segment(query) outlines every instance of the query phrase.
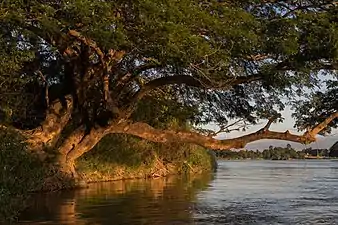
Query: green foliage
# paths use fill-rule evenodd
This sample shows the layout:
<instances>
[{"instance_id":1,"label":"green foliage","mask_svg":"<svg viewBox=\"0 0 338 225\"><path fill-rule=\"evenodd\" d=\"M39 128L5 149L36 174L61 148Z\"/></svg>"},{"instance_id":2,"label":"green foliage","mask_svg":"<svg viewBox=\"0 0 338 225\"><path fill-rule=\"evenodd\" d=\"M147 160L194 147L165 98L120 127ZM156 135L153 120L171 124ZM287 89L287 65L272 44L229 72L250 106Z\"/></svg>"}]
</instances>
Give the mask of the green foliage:
<instances>
[{"instance_id":1,"label":"green foliage","mask_svg":"<svg viewBox=\"0 0 338 225\"><path fill-rule=\"evenodd\" d=\"M289 2L243 1L195 1L191 0L173 1L132 0L102 1L87 0L53 1L43 1L33 0L28 2L22 1L5 1L1 3L0 29L2 34L0 38L0 104L9 123L19 117L29 122L29 113L21 113L18 109L35 110L30 107L32 91L24 88L27 83L34 82L40 83L40 92L45 89L38 71L42 72L50 85L63 84L72 79L78 79L78 70L68 74L65 68L69 66L79 68L86 64L98 66L98 55L94 53L87 59L69 61L63 51L68 48L83 54L84 46L68 34L68 30L75 30L90 40L94 41L105 54L111 49L126 52L122 60L115 64L110 76L110 85L113 96L120 108L127 107L135 93L142 87L141 80L145 83L158 78L179 75L187 75L198 79L210 81L215 87L225 85L239 77L260 76L260 80L240 84L227 91L217 89L206 91L202 88L190 87L183 85L172 85L172 89L162 88L164 92L180 105L194 111L190 119L193 123L227 123L229 118L245 118L252 122L275 113L277 109L283 109L284 105L280 99L284 95L291 97L296 94L294 86L300 91L304 86L313 87L318 81L318 75L323 72L333 74L338 57L337 10L333 1L293 1ZM83 104L91 114L98 114L95 110L102 102L102 91L90 82L85 82L85 96ZM131 73L133 78L120 89L118 78L125 73ZM156 66L140 71L136 68L155 62ZM164 101L157 101L161 113L166 113ZM140 106L150 105L144 101ZM98 82L93 75L92 82Z\"/></svg>"},{"instance_id":2,"label":"green foliage","mask_svg":"<svg viewBox=\"0 0 338 225\"><path fill-rule=\"evenodd\" d=\"M28 49L23 49L18 46L17 45L16 39L19 39L14 32L8 33L11 32L0 25L0 115L3 114L0 118L5 122L10 122L12 115L18 114L18 110L24 108L23 106L27 103L32 100L32 96L26 95L23 89L25 84L29 81L29 77L23 77L20 71L22 69L24 62L30 62L34 56L34 52ZM20 110L20 114L24 111Z\"/></svg>"},{"instance_id":3,"label":"green foliage","mask_svg":"<svg viewBox=\"0 0 338 225\"><path fill-rule=\"evenodd\" d=\"M41 162L30 153L28 153L23 139L16 132L7 130L0 130L0 207L0 221L3 219L9 220L10 219L14 219L18 211L23 209L25 204L24 202L28 197L29 193L32 191L37 190L41 187L45 173Z\"/></svg>"},{"instance_id":4,"label":"green foliage","mask_svg":"<svg viewBox=\"0 0 338 225\"><path fill-rule=\"evenodd\" d=\"M311 127L318 123L322 122L333 113L337 112L338 108L338 80L329 80L327 83L327 88L312 93L309 99L299 101L294 104L295 113L293 115L296 120L295 126L300 130L304 130L309 127ZM327 126L322 130L321 134L325 134L330 133L332 129L338 127L338 119L336 119Z\"/></svg>"},{"instance_id":5,"label":"green foliage","mask_svg":"<svg viewBox=\"0 0 338 225\"><path fill-rule=\"evenodd\" d=\"M109 135L104 138L96 145L94 149L83 156L80 160L81 161L79 165L81 170L81 162L87 161L88 169L93 170L93 171L102 168L110 168L110 170L105 172L112 172L114 170L114 166L120 165L133 169L140 167L142 164L149 165L153 160L154 155L148 155L151 154L152 148L145 142L140 141L139 139L124 135Z\"/></svg>"},{"instance_id":6,"label":"green foliage","mask_svg":"<svg viewBox=\"0 0 338 225\"><path fill-rule=\"evenodd\" d=\"M173 128L179 128L181 129L185 127L188 128L187 125L193 118L195 116L199 113L197 107L190 107L178 102L174 99L170 99L170 95L163 95L159 94L156 96L152 95L144 98L138 105L137 110L133 113L132 117L134 121L140 121L145 122L154 127L163 129L168 127Z\"/></svg>"},{"instance_id":7,"label":"green foliage","mask_svg":"<svg viewBox=\"0 0 338 225\"><path fill-rule=\"evenodd\" d=\"M80 172L89 180L103 180L135 178L142 178L155 175L165 175L179 173L193 172L193 173L210 170L214 167L212 159L209 153L203 148L186 144L175 143L165 144L153 143L130 136L124 135L109 135L100 141L96 147L91 151L87 153L78 160L77 166Z\"/></svg>"}]
</instances>

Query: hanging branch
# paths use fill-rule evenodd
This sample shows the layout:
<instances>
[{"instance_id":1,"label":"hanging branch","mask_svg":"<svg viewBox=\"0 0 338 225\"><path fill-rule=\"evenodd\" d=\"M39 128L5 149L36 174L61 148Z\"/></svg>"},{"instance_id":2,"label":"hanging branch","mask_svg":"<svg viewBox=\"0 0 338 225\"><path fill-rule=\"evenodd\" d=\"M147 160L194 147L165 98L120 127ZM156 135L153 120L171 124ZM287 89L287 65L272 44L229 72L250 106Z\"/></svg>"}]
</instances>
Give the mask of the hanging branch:
<instances>
[{"instance_id":1,"label":"hanging branch","mask_svg":"<svg viewBox=\"0 0 338 225\"><path fill-rule=\"evenodd\" d=\"M48 109L49 105L49 88L48 83L46 78L40 70L39 69L38 73L42 79L45 84L45 98L46 106Z\"/></svg>"}]
</instances>

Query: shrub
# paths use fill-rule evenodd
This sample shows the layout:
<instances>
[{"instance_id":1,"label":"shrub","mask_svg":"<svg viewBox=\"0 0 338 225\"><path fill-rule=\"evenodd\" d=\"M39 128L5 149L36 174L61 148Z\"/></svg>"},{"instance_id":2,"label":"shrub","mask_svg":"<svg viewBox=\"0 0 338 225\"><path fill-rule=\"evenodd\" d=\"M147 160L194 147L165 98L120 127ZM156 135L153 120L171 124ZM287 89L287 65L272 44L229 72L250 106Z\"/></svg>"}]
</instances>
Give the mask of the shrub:
<instances>
[{"instance_id":1,"label":"shrub","mask_svg":"<svg viewBox=\"0 0 338 225\"><path fill-rule=\"evenodd\" d=\"M43 166L39 159L38 159L28 152L24 139L17 133L8 129L0 129L0 220L11 220L16 218L18 212L25 206L25 201L28 197L30 192L40 188L42 184L44 174Z\"/></svg>"}]
</instances>

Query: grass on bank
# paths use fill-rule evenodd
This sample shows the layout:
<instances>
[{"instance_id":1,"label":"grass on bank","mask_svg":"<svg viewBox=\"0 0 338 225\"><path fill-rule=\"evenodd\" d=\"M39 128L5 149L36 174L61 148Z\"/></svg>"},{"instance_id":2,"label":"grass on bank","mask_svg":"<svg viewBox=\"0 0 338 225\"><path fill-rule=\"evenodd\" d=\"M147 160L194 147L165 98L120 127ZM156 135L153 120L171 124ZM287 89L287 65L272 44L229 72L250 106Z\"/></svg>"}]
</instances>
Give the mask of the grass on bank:
<instances>
[{"instance_id":1,"label":"grass on bank","mask_svg":"<svg viewBox=\"0 0 338 225\"><path fill-rule=\"evenodd\" d=\"M88 182L136 178L143 178L161 176L191 172L195 173L212 169L213 165L210 154L202 147L179 143L164 144L154 143L134 137L125 135L109 135L102 140L93 150L87 153L78 160L77 166L79 171Z\"/></svg>"}]
</instances>

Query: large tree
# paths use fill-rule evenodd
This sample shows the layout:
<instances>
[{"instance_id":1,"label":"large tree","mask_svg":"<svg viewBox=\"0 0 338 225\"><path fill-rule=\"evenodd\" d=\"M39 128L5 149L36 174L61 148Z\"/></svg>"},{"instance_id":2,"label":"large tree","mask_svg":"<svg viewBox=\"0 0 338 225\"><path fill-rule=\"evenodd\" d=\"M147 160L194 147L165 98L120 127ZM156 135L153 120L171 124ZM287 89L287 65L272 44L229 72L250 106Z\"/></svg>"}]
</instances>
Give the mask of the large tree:
<instances>
[{"instance_id":1,"label":"large tree","mask_svg":"<svg viewBox=\"0 0 338 225\"><path fill-rule=\"evenodd\" d=\"M333 74L337 71L338 45L338 18L337 1L268 1L246 0L240 1L202 0L159 1L145 0L80 0L58 1L33 0L29 1L2 1L0 11L0 79L1 121L4 127L13 127L26 137L31 150L43 156L52 151L58 156L56 160L62 171L74 175L74 161L95 146L106 134L117 133L129 134L157 142L183 141L214 149L228 149L241 147L249 142L265 138L305 142L315 140L315 135L321 131L337 117L337 110L322 118L303 135L269 131L269 127L284 106L281 96L290 98L303 87L313 87L319 80L318 75L326 73ZM177 110L157 110L164 106L173 109L183 109L190 124L216 123L225 128L229 119L239 118L247 122L254 123L261 118L270 119L266 126L257 132L237 138L220 141L200 133L166 129L147 123L147 119L137 116L137 110L147 109L149 113L156 112L170 112L178 118Z\"/></svg>"}]
</instances>

